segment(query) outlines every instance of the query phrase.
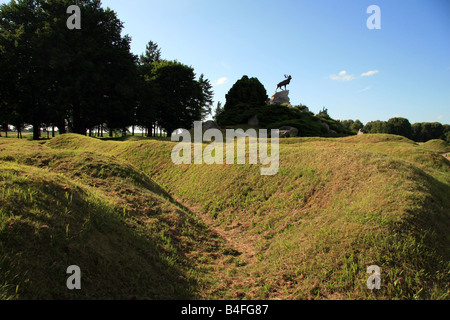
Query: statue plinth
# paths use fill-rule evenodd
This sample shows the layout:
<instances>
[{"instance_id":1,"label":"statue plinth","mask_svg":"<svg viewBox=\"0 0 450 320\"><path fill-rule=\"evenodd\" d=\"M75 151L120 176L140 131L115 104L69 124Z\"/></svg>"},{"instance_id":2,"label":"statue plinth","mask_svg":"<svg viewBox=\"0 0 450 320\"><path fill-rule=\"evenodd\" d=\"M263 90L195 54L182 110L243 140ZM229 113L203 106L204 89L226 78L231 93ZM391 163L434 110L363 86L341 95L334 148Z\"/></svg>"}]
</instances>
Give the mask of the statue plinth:
<instances>
[{"instance_id":1,"label":"statue plinth","mask_svg":"<svg viewBox=\"0 0 450 320\"><path fill-rule=\"evenodd\" d=\"M284 90L286 91L277 92L273 95L269 103L270 105L279 104L279 105L284 104L290 104L290 100L289 95L290 91L288 90Z\"/></svg>"}]
</instances>

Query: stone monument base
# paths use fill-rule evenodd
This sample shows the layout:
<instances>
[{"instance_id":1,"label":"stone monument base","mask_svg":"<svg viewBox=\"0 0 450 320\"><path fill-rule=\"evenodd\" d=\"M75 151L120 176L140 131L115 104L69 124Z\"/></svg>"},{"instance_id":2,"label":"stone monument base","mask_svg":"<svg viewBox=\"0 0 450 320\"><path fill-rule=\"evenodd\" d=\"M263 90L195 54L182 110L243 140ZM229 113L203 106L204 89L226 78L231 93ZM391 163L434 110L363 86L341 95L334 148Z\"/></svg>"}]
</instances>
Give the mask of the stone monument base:
<instances>
[{"instance_id":1,"label":"stone monument base","mask_svg":"<svg viewBox=\"0 0 450 320\"><path fill-rule=\"evenodd\" d=\"M289 104L290 106L290 100L289 95L290 91L288 90L284 90L286 91L277 92L273 95L269 103L270 105L279 104Z\"/></svg>"}]
</instances>

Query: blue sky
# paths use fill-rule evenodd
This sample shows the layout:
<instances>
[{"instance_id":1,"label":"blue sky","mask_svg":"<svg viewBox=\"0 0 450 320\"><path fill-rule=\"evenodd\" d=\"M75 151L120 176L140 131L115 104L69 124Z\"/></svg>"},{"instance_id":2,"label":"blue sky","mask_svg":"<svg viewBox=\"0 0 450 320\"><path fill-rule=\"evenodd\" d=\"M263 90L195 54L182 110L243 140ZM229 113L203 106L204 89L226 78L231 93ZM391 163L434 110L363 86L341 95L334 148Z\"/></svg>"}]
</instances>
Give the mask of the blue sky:
<instances>
[{"instance_id":1,"label":"blue sky","mask_svg":"<svg viewBox=\"0 0 450 320\"><path fill-rule=\"evenodd\" d=\"M433 122L450 123L450 1L446 0L276 0L157 0L102 0L103 6L112 8L124 23L124 33L132 37L132 51L136 54L142 54L149 40L159 43L164 59L177 60L194 68L198 76L202 73L214 84L215 100L225 102L225 96L234 83L244 75L258 78L266 88L269 98L275 91L277 83L283 80L286 73L292 75L293 79L289 87L292 104L306 104L314 113L326 107L334 119L358 119L365 123L374 120L387 120L395 116L407 117L411 122ZM381 30L369 30L366 23L370 15L366 10L372 4L381 8Z\"/></svg>"}]
</instances>

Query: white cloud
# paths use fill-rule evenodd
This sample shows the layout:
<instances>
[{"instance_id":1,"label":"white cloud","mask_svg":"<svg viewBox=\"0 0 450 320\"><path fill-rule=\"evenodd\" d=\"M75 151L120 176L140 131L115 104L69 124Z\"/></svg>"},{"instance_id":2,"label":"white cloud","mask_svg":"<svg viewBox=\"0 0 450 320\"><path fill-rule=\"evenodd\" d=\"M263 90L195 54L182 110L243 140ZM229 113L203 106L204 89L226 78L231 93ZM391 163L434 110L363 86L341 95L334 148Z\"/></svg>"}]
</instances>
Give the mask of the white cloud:
<instances>
[{"instance_id":1,"label":"white cloud","mask_svg":"<svg viewBox=\"0 0 450 320\"><path fill-rule=\"evenodd\" d=\"M214 82L215 87L216 86L219 86L224 84L227 83L228 79L225 77L223 77Z\"/></svg>"},{"instance_id":2,"label":"white cloud","mask_svg":"<svg viewBox=\"0 0 450 320\"><path fill-rule=\"evenodd\" d=\"M444 118L444 117L445 116L441 115L439 116L438 116L436 120L440 120Z\"/></svg>"},{"instance_id":3,"label":"white cloud","mask_svg":"<svg viewBox=\"0 0 450 320\"><path fill-rule=\"evenodd\" d=\"M339 71L338 75L334 74L330 75L330 79L332 80L339 81L351 81L359 78L366 77L370 77L380 72L377 70L373 71L369 71L365 73L362 74L358 77L354 75L349 75L346 70L344 70L340 72Z\"/></svg>"},{"instance_id":4,"label":"white cloud","mask_svg":"<svg viewBox=\"0 0 450 320\"><path fill-rule=\"evenodd\" d=\"M372 76L380 72L377 70L375 71L370 71L362 74L361 77Z\"/></svg>"},{"instance_id":5,"label":"white cloud","mask_svg":"<svg viewBox=\"0 0 450 320\"><path fill-rule=\"evenodd\" d=\"M334 74L329 77L333 80L340 81L350 81L356 79L356 77L352 75L348 75L347 72L348 71L343 70L337 75Z\"/></svg>"}]
</instances>

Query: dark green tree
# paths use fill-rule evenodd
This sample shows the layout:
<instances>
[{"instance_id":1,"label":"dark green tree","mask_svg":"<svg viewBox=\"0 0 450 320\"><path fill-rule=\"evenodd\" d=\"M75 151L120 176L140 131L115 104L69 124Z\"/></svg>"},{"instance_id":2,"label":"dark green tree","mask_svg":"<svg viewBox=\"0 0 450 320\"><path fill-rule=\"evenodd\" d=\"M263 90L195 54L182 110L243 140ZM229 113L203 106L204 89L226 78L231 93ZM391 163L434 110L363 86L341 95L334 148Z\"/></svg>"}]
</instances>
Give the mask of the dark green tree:
<instances>
[{"instance_id":1,"label":"dark green tree","mask_svg":"<svg viewBox=\"0 0 450 320\"><path fill-rule=\"evenodd\" d=\"M33 125L33 138L38 140L41 126L45 121L50 112L48 109L50 88L53 80L47 76L50 72L49 67L51 49L49 45L47 36L44 31L46 13L42 6L43 1L33 0L25 0L2 5L0 11L0 43L2 54L2 69L0 73L4 101L10 107L8 112L12 115L13 120L19 128L22 122Z\"/></svg>"},{"instance_id":2,"label":"dark green tree","mask_svg":"<svg viewBox=\"0 0 450 320\"><path fill-rule=\"evenodd\" d=\"M201 103L201 120L205 120L206 117L212 113L212 109L214 93L212 86L209 80L204 77L204 74L201 74L199 80L198 80L200 85L202 89L202 95L203 97Z\"/></svg>"},{"instance_id":3,"label":"dark green tree","mask_svg":"<svg viewBox=\"0 0 450 320\"><path fill-rule=\"evenodd\" d=\"M174 130L181 128L190 129L195 121L201 120L202 116L202 103L204 100L202 88L200 84L195 78L194 69L177 61L170 61L163 60L154 63L153 74L154 83L159 96L158 100L157 113L158 124L167 132L169 137Z\"/></svg>"},{"instance_id":4,"label":"dark green tree","mask_svg":"<svg viewBox=\"0 0 450 320\"><path fill-rule=\"evenodd\" d=\"M250 78L245 75L233 85L226 96L226 102L221 113L216 115L217 122L221 125L231 125L240 124L247 121L246 116L242 117L249 112L254 113L252 110L259 107L265 106L268 98L266 89L257 78Z\"/></svg>"},{"instance_id":5,"label":"dark green tree","mask_svg":"<svg viewBox=\"0 0 450 320\"><path fill-rule=\"evenodd\" d=\"M6 95L6 100L20 121L33 125L35 139L39 138L40 126L50 124L57 125L62 133L66 130L64 125L68 124L72 132L85 134L87 129L106 122L108 126L123 127L132 124L128 112L133 101L133 91L136 57L130 53L130 38L121 36L123 25L114 11L102 8L100 0L79 0L75 2L81 9L82 30L69 30L66 23L69 17L66 13L67 8L75 3L71 0L23 0L18 2L12 2L1 7L0 32L0 44L3 60L10 66L2 69L0 78L7 79L12 87ZM5 80L0 80L3 85Z\"/></svg>"},{"instance_id":6,"label":"dark green tree","mask_svg":"<svg viewBox=\"0 0 450 320\"><path fill-rule=\"evenodd\" d=\"M423 141L422 136L422 123L414 123L412 126L412 139L417 142L421 142Z\"/></svg>"},{"instance_id":7,"label":"dark green tree","mask_svg":"<svg viewBox=\"0 0 450 320\"><path fill-rule=\"evenodd\" d=\"M412 127L408 119L397 117L395 118L389 119L387 123L388 131L389 134L393 134L403 136L411 139L413 135L412 134Z\"/></svg>"},{"instance_id":8,"label":"dark green tree","mask_svg":"<svg viewBox=\"0 0 450 320\"><path fill-rule=\"evenodd\" d=\"M86 129L105 123L110 130L117 129L122 129L131 124L134 99L133 90L137 75L135 67L138 58L130 53L130 37L121 35L123 25L113 10L102 8L100 0L80 0L77 4L81 7L82 21L82 30L69 30L66 26L67 16L61 16L61 10L65 10L71 4L71 0L49 0L47 9L51 18L52 24L49 28L52 32L54 46L53 53L54 60L52 66L55 74L58 74L57 90L58 94L56 101L64 106L64 111L71 131L76 133L85 134Z\"/></svg>"},{"instance_id":9,"label":"dark green tree","mask_svg":"<svg viewBox=\"0 0 450 320\"><path fill-rule=\"evenodd\" d=\"M147 131L148 136L152 136L154 130L158 121L157 115L158 115L157 109L160 104L158 103L159 95L153 72L154 66L157 63L161 60L161 49L159 49L158 44L152 41L150 41L146 47L146 51L140 56L139 65L137 66L139 77L139 82L137 86L137 96L138 100L135 115L135 124Z\"/></svg>"},{"instance_id":10,"label":"dark green tree","mask_svg":"<svg viewBox=\"0 0 450 320\"><path fill-rule=\"evenodd\" d=\"M218 118L223 111L222 102L218 101L220 102L217 102L217 104L213 118L214 121L217 121Z\"/></svg>"},{"instance_id":11,"label":"dark green tree","mask_svg":"<svg viewBox=\"0 0 450 320\"><path fill-rule=\"evenodd\" d=\"M157 62L161 60L161 50L158 45L158 44L152 41L148 41L150 42L147 44L145 53L140 56L140 63L146 65L151 65L155 62Z\"/></svg>"},{"instance_id":12,"label":"dark green tree","mask_svg":"<svg viewBox=\"0 0 450 320\"><path fill-rule=\"evenodd\" d=\"M412 126L412 136L414 141L419 142L426 142L430 140L437 139L446 139L445 127L440 123L436 122L432 123L427 123L414 123Z\"/></svg>"},{"instance_id":13,"label":"dark green tree","mask_svg":"<svg viewBox=\"0 0 450 320\"><path fill-rule=\"evenodd\" d=\"M377 121L373 121L369 122L364 126L363 131L365 131L367 133L375 134L379 133L386 134L388 133L388 125L386 121L382 121L378 120Z\"/></svg>"},{"instance_id":14,"label":"dark green tree","mask_svg":"<svg viewBox=\"0 0 450 320\"><path fill-rule=\"evenodd\" d=\"M360 132L358 131L364 128L364 124L359 120L355 120L351 126L350 129L354 132Z\"/></svg>"},{"instance_id":15,"label":"dark green tree","mask_svg":"<svg viewBox=\"0 0 450 320\"><path fill-rule=\"evenodd\" d=\"M449 144L450 142L450 125L446 124L444 124L443 127L443 135L442 139L448 142Z\"/></svg>"},{"instance_id":16,"label":"dark green tree","mask_svg":"<svg viewBox=\"0 0 450 320\"><path fill-rule=\"evenodd\" d=\"M147 131L149 136L152 136L152 131L157 121L157 113L158 99L159 97L156 85L152 77L152 69L147 67L147 65L139 65L138 70L140 78L137 87L137 97L138 99L136 107L135 119L134 124L142 128Z\"/></svg>"},{"instance_id":17,"label":"dark green tree","mask_svg":"<svg viewBox=\"0 0 450 320\"><path fill-rule=\"evenodd\" d=\"M439 139L441 139L443 136L444 132L444 128L442 124L438 122L434 122L432 123L426 123L424 129L425 132L429 133L428 140Z\"/></svg>"},{"instance_id":18,"label":"dark green tree","mask_svg":"<svg viewBox=\"0 0 450 320\"><path fill-rule=\"evenodd\" d=\"M339 120L339 123L345 128L351 130L352 126L353 125L355 121L353 120Z\"/></svg>"},{"instance_id":19,"label":"dark green tree","mask_svg":"<svg viewBox=\"0 0 450 320\"><path fill-rule=\"evenodd\" d=\"M226 102L224 108L225 111L240 109L241 106L248 105L251 107L256 107L265 105L268 98L266 90L262 84L256 77L250 78L245 74L242 78L235 83L226 96ZM239 111L244 111L242 110L236 110Z\"/></svg>"}]
</instances>

